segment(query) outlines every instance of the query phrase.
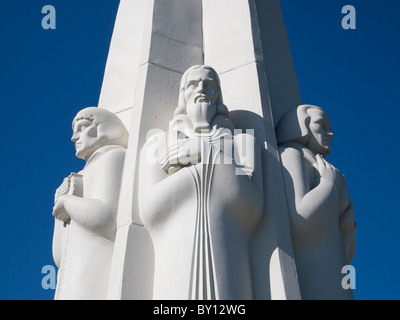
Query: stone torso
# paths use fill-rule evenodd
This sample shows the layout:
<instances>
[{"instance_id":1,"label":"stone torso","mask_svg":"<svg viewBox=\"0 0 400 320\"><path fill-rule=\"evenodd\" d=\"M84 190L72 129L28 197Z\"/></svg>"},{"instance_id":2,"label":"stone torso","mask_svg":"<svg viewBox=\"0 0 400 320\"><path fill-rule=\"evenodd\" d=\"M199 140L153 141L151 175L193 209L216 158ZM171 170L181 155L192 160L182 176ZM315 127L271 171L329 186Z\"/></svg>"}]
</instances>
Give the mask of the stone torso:
<instances>
[{"instance_id":1,"label":"stone torso","mask_svg":"<svg viewBox=\"0 0 400 320\"><path fill-rule=\"evenodd\" d=\"M156 260L154 294L154 299L252 299L252 294L248 248L250 236L261 216L262 200L254 183L247 175L237 175L235 163L225 164L223 160L223 152L217 152L212 144L204 144L200 163L187 166L167 177L162 182L162 194L155 195L152 205L143 207L142 218L152 237L154 243Z\"/></svg>"},{"instance_id":2,"label":"stone torso","mask_svg":"<svg viewBox=\"0 0 400 320\"><path fill-rule=\"evenodd\" d=\"M71 219L70 223L63 229L65 240L62 254L61 265L58 276L57 299L78 299L107 299L108 281L114 246L116 210L105 211L106 215L100 215L100 211L90 209L82 213L79 219ZM91 159L80 173L83 177L83 200L90 201L99 201L96 199L103 199L108 185L113 183L110 178L110 163L119 164L123 158L124 150L118 147L109 146L104 148Z\"/></svg>"},{"instance_id":3,"label":"stone torso","mask_svg":"<svg viewBox=\"0 0 400 320\"><path fill-rule=\"evenodd\" d=\"M345 188L344 177L339 188L332 186L326 187L322 185L315 156L311 151L297 143L292 143L280 148L284 164L286 160L284 154L297 155L304 175L302 179L307 193L318 188L325 188L321 196L315 195L314 199L308 198L306 206L298 204L290 208L290 217L293 242L299 279L302 290L302 299L348 299L350 292L343 289L341 285L341 281L344 275L340 272L346 263L345 258L345 252L339 225L339 217L349 205L347 194L347 190L342 190ZM292 178L286 181L288 189L293 188L290 181L297 179L299 172L290 172ZM297 195L291 195L294 200Z\"/></svg>"}]
</instances>

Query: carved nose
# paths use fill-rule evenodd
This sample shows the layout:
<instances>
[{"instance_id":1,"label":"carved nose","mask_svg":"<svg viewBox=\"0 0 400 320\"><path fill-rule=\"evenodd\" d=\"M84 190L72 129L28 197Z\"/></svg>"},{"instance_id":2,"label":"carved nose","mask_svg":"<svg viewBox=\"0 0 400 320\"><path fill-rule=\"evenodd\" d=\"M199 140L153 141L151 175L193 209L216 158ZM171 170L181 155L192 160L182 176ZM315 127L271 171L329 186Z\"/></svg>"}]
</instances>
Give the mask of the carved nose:
<instances>
[{"instance_id":1,"label":"carved nose","mask_svg":"<svg viewBox=\"0 0 400 320\"><path fill-rule=\"evenodd\" d=\"M202 81L200 81L198 85L199 91L199 92L204 93L205 92L204 87L204 82Z\"/></svg>"},{"instance_id":2,"label":"carved nose","mask_svg":"<svg viewBox=\"0 0 400 320\"><path fill-rule=\"evenodd\" d=\"M75 133L74 133L71 138L71 141L75 143L78 139L78 138Z\"/></svg>"},{"instance_id":3,"label":"carved nose","mask_svg":"<svg viewBox=\"0 0 400 320\"><path fill-rule=\"evenodd\" d=\"M334 132L330 131L326 133L328 137L329 136L331 138L335 135L332 133Z\"/></svg>"}]
</instances>

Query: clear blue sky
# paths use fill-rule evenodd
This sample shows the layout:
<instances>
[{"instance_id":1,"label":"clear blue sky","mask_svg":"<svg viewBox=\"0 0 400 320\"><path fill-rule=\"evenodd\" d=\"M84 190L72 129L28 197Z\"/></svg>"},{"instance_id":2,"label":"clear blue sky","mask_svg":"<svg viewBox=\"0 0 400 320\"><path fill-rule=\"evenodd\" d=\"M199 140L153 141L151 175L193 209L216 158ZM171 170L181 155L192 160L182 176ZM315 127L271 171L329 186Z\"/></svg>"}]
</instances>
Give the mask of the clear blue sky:
<instances>
[{"instance_id":1,"label":"clear blue sky","mask_svg":"<svg viewBox=\"0 0 400 320\"><path fill-rule=\"evenodd\" d=\"M3 178L0 193L2 216L0 227L0 299L52 299L55 292L41 288L42 266L53 264L51 249L53 226L52 208L54 192L65 176L81 168L85 162L74 157L74 145L70 142L72 118L83 107L97 105L115 17L119 0L63 0L14 0L3 2L0 14L1 50L0 86L3 135L1 165ZM327 159L346 175L358 225L356 256L353 265L357 268L355 298L360 299L400 299L399 254L400 233L399 186L400 179L398 130L400 117L400 106L398 101L400 65L400 0L356 0L281 0L303 102L318 105L326 109L330 117L335 136L332 142L332 153ZM41 8L49 3L57 9L57 29L44 31L41 26ZM356 7L356 30L342 30L342 7L348 3Z\"/></svg>"}]
</instances>

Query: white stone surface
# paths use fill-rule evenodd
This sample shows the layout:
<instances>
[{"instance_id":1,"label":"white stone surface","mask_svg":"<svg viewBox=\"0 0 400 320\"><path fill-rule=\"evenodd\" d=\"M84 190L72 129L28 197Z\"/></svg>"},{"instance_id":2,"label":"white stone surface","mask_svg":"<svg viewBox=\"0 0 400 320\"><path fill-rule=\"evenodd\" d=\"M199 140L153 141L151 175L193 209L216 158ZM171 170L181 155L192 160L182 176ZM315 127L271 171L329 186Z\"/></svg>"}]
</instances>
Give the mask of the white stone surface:
<instances>
[{"instance_id":1,"label":"white stone surface","mask_svg":"<svg viewBox=\"0 0 400 320\"><path fill-rule=\"evenodd\" d=\"M268 180L265 185L276 192L267 196L276 201L264 200L269 218L263 220L261 230L252 240L251 258L252 270L258 275L253 278L256 299L299 299L299 294L293 257L287 213L281 204L284 199L283 181L278 174L277 152L268 84L263 67L263 58L254 3L245 1L217 3L204 0L200 9L197 1L186 1L184 6L177 11L172 10L177 2L168 7L165 1L148 1L148 6L155 14L146 13L148 17L147 24L144 29L142 51L140 55L141 62L136 72L138 81L135 88L130 138L121 195L118 223L120 232L130 232L134 229L125 227L130 224L139 227L143 226L138 206L138 195L139 189L137 179L139 172L137 159L149 130L157 128L166 131L178 99L180 73L196 60L196 64L202 64L205 58L220 74L230 110L242 110L252 112L259 116L241 116L239 112L231 117L240 124L236 127L242 129L254 128L256 137L261 146L267 146L268 150L261 148L265 176L276 176ZM137 259L128 255L133 253L130 242L123 242L115 244L121 247L114 256L113 261L112 283L119 287L112 290L111 298L118 299L122 297L137 297L135 279L126 275L125 270L138 268ZM168 52L166 48L156 48L161 43L172 46L170 52L174 52L179 47L185 48L186 59L180 51L181 65L175 64L180 61L172 56L160 57L155 53ZM274 282L277 277L269 275L270 266L282 273L282 281L275 286ZM141 289L142 296L147 298L152 295L150 288ZM150 266L141 278L150 278L154 267ZM222 60L213 47L228 53ZM149 236L144 229L142 233L144 243L148 243ZM279 234L275 231L283 220L285 227ZM277 16L276 23L282 27L282 16ZM152 261L153 253L147 253L145 260ZM203 56L199 56L198 47L204 50ZM128 241L129 234L120 238ZM218 20L218 16L225 21L224 25ZM228 52L227 48L235 48L234 52ZM225 62L224 68L226 72L220 73ZM277 255L271 255L278 248ZM158 38L162 41L151 41ZM286 92L280 91L283 96Z\"/></svg>"},{"instance_id":2,"label":"white stone surface","mask_svg":"<svg viewBox=\"0 0 400 320\"><path fill-rule=\"evenodd\" d=\"M195 0L144 0L121 0L112 38L98 106L110 110L117 114L126 125L129 131L134 110L136 86L144 79L139 79L138 68L148 63L173 71L183 73L189 66L203 62L201 15L201 1Z\"/></svg>"},{"instance_id":3,"label":"white stone surface","mask_svg":"<svg viewBox=\"0 0 400 320\"><path fill-rule=\"evenodd\" d=\"M149 56L146 54L140 62L140 64L144 64L148 62L158 66L167 67L167 68L179 73L183 73L187 68L195 64L203 59L203 51L202 47L185 44L165 36L156 32L153 32L150 45Z\"/></svg>"},{"instance_id":4,"label":"white stone surface","mask_svg":"<svg viewBox=\"0 0 400 320\"><path fill-rule=\"evenodd\" d=\"M291 52L290 46L286 32L285 24L279 0L251 0L249 2L252 9L252 16L257 16L258 28L254 28L254 37L260 39L260 43L256 48L261 48L263 59L263 65L268 81L269 98L272 110L274 123L276 125L282 115L287 111L301 104L301 99L295 70Z\"/></svg>"},{"instance_id":5,"label":"white stone surface","mask_svg":"<svg viewBox=\"0 0 400 320\"><path fill-rule=\"evenodd\" d=\"M85 160L86 164L83 170L66 178L56 193L53 215L55 216L55 228L53 244L53 253L56 264L59 268L56 294L55 299L106 299L108 292L108 281L113 252L116 229L117 207L125 153L128 140L128 132L118 117L111 112L100 108L91 107L84 109L77 114L73 123L73 135L71 140L75 143L76 151L76 156Z\"/></svg>"},{"instance_id":6,"label":"white stone surface","mask_svg":"<svg viewBox=\"0 0 400 320\"><path fill-rule=\"evenodd\" d=\"M325 111L319 107L308 105L302 105L285 114L277 125L277 135L279 143L288 202L290 210L290 221L301 293L303 299L352 299L352 289L343 289L341 281L343 277L342 270L343 266L351 264L355 250L355 237L356 225L354 221L354 209L351 203L346 184L345 177L334 167L324 159L331 151L330 141L333 136L329 119Z\"/></svg>"},{"instance_id":7,"label":"white stone surface","mask_svg":"<svg viewBox=\"0 0 400 320\"><path fill-rule=\"evenodd\" d=\"M231 1L227 0L214 1L210 0L203 0L203 23L205 63L214 66L220 75L231 70L256 61L259 56L255 50L254 45L252 29L252 23L248 1L238 0L233 6Z\"/></svg>"},{"instance_id":8,"label":"white stone surface","mask_svg":"<svg viewBox=\"0 0 400 320\"><path fill-rule=\"evenodd\" d=\"M230 148L237 149L242 147L240 135L233 137L226 108L222 105L222 98L219 87L219 81L213 69L199 66L188 70L183 76L180 91L180 104L171 125L170 135L161 134L149 138L142 151L141 159L139 193L140 213L145 226L149 231L154 244L155 256L154 290L153 299L253 299L253 294L249 254L251 237L263 214L261 159L245 152L244 161L233 161L233 151L226 149L221 150L221 140L231 142ZM248 174L238 174L237 169L241 166L236 163L241 163L243 168L249 168ZM181 139L172 138L179 132L185 136ZM251 141L251 137L246 137L248 145Z\"/></svg>"},{"instance_id":9,"label":"white stone surface","mask_svg":"<svg viewBox=\"0 0 400 320\"><path fill-rule=\"evenodd\" d=\"M137 78L137 68L139 64L139 59L145 37L145 28L152 12L149 6L150 1L134 0L121 0L120 3L110 47L100 96L98 106L109 110L115 113L127 110L131 110L133 106L134 94ZM130 123L131 111L128 116L125 112L122 118L125 123Z\"/></svg>"},{"instance_id":10,"label":"white stone surface","mask_svg":"<svg viewBox=\"0 0 400 320\"><path fill-rule=\"evenodd\" d=\"M139 14L146 15L146 24L143 29L143 45L140 45L140 62L135 72L137 76L133 96L133 106L130 120L130 139L126 159L119 206L117 235L116 250L114 255L111 275L113 287L109 295L109 299L131 299L139 297L150 300L152 296L152 284L144 288L142 279L153 279L153 264L154 254L152 250L145 250L132 243L128 240L141 237L144 247L149 243L149 236L141 220L138 207L138 194L139 154L149 131L158 128L164 130L168 130L168 123L178 102L179 82L183 72L192 64L203 63L203 55L199 54L198 47L202 48L201 13L198 1L189 1L141 0L146 3L146 8L138 6ZM168 52L166 45L170 46L171 52L176 51L177 46L186 49L179 54L181 64L172 56L161 58L155 53ZM116 25L117 32L124 33L123 26ZM135 230L141 230L140 235L130 235ZM143 268L142 261L148 261L147 268ZM136 258L135 252L147 255ZM156 38L163 42L151 41ZM118 233L124 234L119 238ZM130 22L135 25L135 20ZM172 61L174 65L168 65Z\"/></svg>"},{"instance_id":11,"label":"white stone surface","mask_svg":"<svg viewBox=\"0 0 400 320\"><path fill-rule=\"evenodd\" d=\"M54 243L54 257L60 267L60 287L57 291L59 298L158 299L311 299L324 297L349 298L352 292L340 290L341 279L336 269L350 262L354 253L354 214L343 177L327 162L314 154L324 152L317 149L328 142L316 134L319 126L309 127L315 138L302 143L291 141L294 125L302 124L291 112L301 101L279 1L271 0L121 0L107 63L98 110L110 111L122 121L129 130L129 142L117 147L99 144L99 138L87 129L84 143L77 143L77 156L87 160L85 168L77 175L71 175L57 191L54 212L55 217L70 224L56 223ZM88 215L97 202L88 201L91 197L107 203L97 212L110 220L95 219L95 227L86 224L67 241L66 232L79 226L79 207L64 205L64 199L75 199ZM315 170L326 180L326 186L319 191L321 196L304 205L304 226L299 216L297 193L302 193L307 182L311 192L317 181L311 173ZM89 261L83 268L71 267L64 253L75 251L81 261ZM329 217L330 224L316 218L311 204L319 202ZM64 250L81 237L91 244L83 249ZM311 120L320 115L314 107L310 112ZM106 159L114 153L119 153L111 165ZM325 227L323 232L313 226L317 222ZM308 166L309 170L298 169L299 163ZM314 285L315 274L323 280ZM307 241L318 247L310 251ZM337 203L332 199L337 195L336 188L340 190ZM98 128L90 120L86 127ZM104 113L92 111L98 118ZM74 126L77 141L80 134ZM89 156L93 153L97 158L96 162ZM324 286L330 289L322 292Z\"/></svg>"},{"instance_id":12,"label":"white stone surface","mask_svg":"<svg viewBox=\"0 0 400 320\"><path fill-rule=\"evenodd\" d=\"M153 31L179 42L196 47L202 47L202 34L201 23L202 25L201 1L195 0L156 0L154 2L153 23L152 25Z\"/></svg>"},{"instance_id":13,"label":"white stone surface","mask_svg":"<svg viewBox=\"0 0 400 320\"><path fill-rule=\"evenodd\" d=\"M217 6L212 0L204 0L203 4L205 56L205 63L212 65L220 75L225 103L229 106L235 127L244 129L251 128L255 130L256 139L262 147L264 183L264 203L265 217L260 225L258 232L253 238L252 255L252 263L255 294L255 299L300 299L300 294L297 284L296 271L292 247L288 213L283 182L280 170L279 157L274 128L274 109L280 110L282 106L276 102L284 101L298 106L299 95L290 95L280 86L273 86L266 64L274 64L274 70L285 70L295 76L294 69L286 66L286 59L273 59L262 50L280 40L273 35L277 32L286 36L282 14L274 14L268 17L268 25L261 31L259 26L261 22L257 11L258 1L237 0L233 6L229 0L219 1ZM263 10L277 11L280 7L279 1L272 0L262 2ZM229 55L219 55L218 50L223 51L225 47L234 48L234 53ZM219 16L225 23L224 27L217 26ZM290 53L282 52L283 57L287 57ZM265 32L271 39L263 37ZM284 50L291 50L288 46ZM264 46L263 41L267 41Z\"/></svg>"}]
</instances>

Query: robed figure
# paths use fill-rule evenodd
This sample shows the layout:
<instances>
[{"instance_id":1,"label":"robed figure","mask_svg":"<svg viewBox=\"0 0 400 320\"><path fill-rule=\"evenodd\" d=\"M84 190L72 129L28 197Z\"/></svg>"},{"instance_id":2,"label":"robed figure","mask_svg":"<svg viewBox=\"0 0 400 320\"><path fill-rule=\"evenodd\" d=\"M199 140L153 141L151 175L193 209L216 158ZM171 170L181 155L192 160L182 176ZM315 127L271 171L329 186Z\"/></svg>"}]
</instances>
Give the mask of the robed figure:
<instances>
[{"instance_id":1,"label":"robed figure","mask_svg":"<svg viewBox=\"0 0 400 320\"><path fill-rule=\"evenodd\" d=\"M250 238L262 217L263 205L260 154L255 144L253 135L235 131L227 107L223 104L219 77L213 68L204 65L190 67L183 75L180 88L179 103L169 127L169 131L154 135L148 139L141 151L139 201L141 217L153 240L155 255L154 284L154 299L253 299L249 250Z\"/></svg>"},{"instance_id":2,"label":"robed figure","mask_svg":"<svg viewBox=\"0 0 400 320\"><path fill-rule=\"evenodd\" d=\"M55 225L53 241L53 254L55 262L59 268L55 299L78 300L107 299L109 276L114 247L116 231L116 222L119 196L123 167L128 139L128 132L119 118L108 110L95 107L89 107L78 112L73 121L73 135L71 140L75 145L77 157L86 161L84 168L78 174L73 173L63 181L56 193L53 214L55 218Z\"/></svg>"},{"instance_id":3,"label":"robed figure","mask_svg":"<svg viewBox=\"0 0 400 320\"><path fill-rule=\"evenodd\" d=\"M278 123L276 130L282 164L287 200L289 207L290 221L295 258L302 299L352 299L353 295L347 281L343 282L348 269L343 267L350 265L355 254L356 226L353 206L348 191L345 177L330 163L325 158L331 151L331 139L333 135L330 122L327 114L322 108L311 105L302 105L286 113Z\"/></svg>"}]
</instances>

